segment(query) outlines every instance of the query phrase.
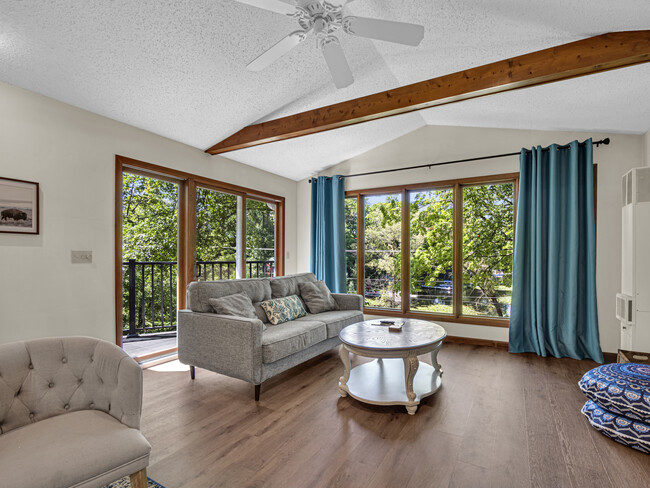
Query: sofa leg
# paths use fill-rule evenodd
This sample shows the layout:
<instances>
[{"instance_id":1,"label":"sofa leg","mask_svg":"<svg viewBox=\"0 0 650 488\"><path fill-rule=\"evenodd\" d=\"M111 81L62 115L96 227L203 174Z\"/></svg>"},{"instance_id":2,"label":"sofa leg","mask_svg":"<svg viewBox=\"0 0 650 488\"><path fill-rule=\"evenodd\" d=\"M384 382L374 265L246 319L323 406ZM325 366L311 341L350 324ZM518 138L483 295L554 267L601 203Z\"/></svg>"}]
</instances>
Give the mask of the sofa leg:
<instances>
[{"instance_id":1,"label":"sofa leg","mask_svg":"<svg viewBox=\"0 0 650 488\"><path fill-rule=\"evenodd\" d=\"M130 480L131 488L147 488L148 483L147 478L146 472L146 468L135 473L130 475Z\"/></svg>"},{"instance_id":2,"label":"sofa leg","mask_svg":"<svg viewBox=\"0 0 650 488\"><path fill-rule=\"evenodd\" d=\"M190 375L192 380L196 379L195 378L195 368L192 364L190 367Z\"/></svg>"},{"instance_id":3,"label":"sofa leg","mask_svg":"<svg viewBox=\"0 0 650 488\"><path fill-rule=\"evenodd\" d=\"M257 384L259 385L255 385L255 401L259 401L260 398L261 384Z\"/></svg>"}]
</instances>

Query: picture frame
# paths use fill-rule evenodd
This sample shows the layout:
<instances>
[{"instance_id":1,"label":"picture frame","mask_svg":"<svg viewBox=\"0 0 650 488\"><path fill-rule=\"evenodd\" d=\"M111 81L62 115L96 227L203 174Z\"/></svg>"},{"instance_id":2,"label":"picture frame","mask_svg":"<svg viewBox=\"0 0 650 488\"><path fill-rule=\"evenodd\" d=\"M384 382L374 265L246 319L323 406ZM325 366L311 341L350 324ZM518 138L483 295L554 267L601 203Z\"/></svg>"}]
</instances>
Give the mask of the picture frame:
<instances>
[{"instance_id":1,"label":"picture frame","mask_svg":"<svg viewBox=\"0 0 650 488\"><path fill-rule=\"evenodd\" d=\"M40 219L39 216L39 183L16 179L0 177L0 234L6 233L17 234L39 234Z\"/></svg>"}]
</instances>

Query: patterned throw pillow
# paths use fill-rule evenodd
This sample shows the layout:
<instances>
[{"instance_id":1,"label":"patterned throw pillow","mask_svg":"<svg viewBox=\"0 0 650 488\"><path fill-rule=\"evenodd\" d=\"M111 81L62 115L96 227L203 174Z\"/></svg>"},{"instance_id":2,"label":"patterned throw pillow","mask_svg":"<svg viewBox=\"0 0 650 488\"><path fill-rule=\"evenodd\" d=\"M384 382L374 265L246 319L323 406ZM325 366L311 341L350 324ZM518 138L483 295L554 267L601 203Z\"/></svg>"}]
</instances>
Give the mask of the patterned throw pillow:
<instances>
[{"instance_id":1,"label":"patterned throw pillow","mask_svg":"<svg viewBox=\"0 0 650 488\"><path fill-rule=\"evenodd\" d=\"M276 325L302 317L306 316L307 313L300 299L297 295L290 296L265 301L260 303L260 305L264 310L271 324Z\"/></svg>"}]
</instances>

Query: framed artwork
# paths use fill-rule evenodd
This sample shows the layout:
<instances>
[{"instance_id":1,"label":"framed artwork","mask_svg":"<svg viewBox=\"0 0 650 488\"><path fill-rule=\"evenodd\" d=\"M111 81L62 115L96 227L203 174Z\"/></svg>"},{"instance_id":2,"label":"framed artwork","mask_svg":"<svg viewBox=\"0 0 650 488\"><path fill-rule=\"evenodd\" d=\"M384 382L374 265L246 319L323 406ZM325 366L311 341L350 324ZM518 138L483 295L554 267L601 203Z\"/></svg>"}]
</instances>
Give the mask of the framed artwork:
<instances>
[{"instance_id":1,"label":"framed artwork","mask_svg":"<svg viewBox=\"0 0 650 488\"><path fill-rule=\"evenodd\" d=\"M39 184L34 182L0 177L0 233L39 234Z\"/></svg>"}]
</instances>

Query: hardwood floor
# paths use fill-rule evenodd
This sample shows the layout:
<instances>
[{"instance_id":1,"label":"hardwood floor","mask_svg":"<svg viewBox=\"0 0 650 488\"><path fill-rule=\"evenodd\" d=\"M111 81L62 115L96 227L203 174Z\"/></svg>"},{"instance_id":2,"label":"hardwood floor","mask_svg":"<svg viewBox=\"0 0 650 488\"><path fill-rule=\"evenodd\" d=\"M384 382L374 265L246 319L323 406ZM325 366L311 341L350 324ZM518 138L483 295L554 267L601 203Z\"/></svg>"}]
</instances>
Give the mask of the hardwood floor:
<instances>
[{"instance_id":1,"label":"hardwood floor","mask_svg":"<svg viewBox=\"0 0 650 488\"><path fill-rule=\"evenodd\" d=\"M168 488L251 487L371 487L375 488L462 487L609 487L650 486L650 457L610 440L593 430L579 411L585 400L576 384L584 372L597 365L593 362L539 357L531 354L513 355L502 349L460 344L444 344L439 356L444 372L442 389L425 400L414 417L406 414L404 407L374 407L338 394L337 381L343 370L336 349L263 383L260 403L253 400L253 385L197 368L196 381L190 381L189 369L176 361L145 370L142 430L153 447L148 475Z\"/></svg>"}]
</instances>

